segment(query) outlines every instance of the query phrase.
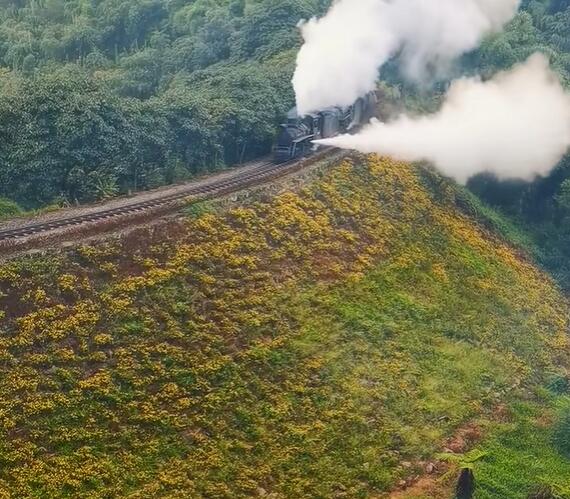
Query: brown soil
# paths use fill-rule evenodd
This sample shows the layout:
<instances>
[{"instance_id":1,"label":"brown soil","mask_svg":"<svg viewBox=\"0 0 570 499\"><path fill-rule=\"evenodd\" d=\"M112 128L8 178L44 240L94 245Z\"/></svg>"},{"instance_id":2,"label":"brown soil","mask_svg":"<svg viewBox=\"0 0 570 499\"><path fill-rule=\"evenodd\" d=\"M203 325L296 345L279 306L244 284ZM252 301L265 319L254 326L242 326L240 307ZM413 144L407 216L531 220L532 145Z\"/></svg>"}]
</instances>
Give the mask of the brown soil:
<instances>
[{"instance_id":1,"label":"brown soil","mask_svg":"<svg viewBox=\"0 0 570 499\"><path fill-rule=\"evenodd\" d=\"M412 476L406 480L402 480L398 487L384 497L391 499L417 499L421 498L430 499L446 499L452 497L457 477L453 470L453 466L446 462L434 460L430 462L416 462L410 468L423 470L422 474ZM483 428L474 420L459 427L451 437L444 442L440 451L446 453L463 454L474 448L484 437ZM511 417L507 406L503 404L498 404L487 415L491 421L500 422L508 421Z\"/></svg>"}]
</instances>

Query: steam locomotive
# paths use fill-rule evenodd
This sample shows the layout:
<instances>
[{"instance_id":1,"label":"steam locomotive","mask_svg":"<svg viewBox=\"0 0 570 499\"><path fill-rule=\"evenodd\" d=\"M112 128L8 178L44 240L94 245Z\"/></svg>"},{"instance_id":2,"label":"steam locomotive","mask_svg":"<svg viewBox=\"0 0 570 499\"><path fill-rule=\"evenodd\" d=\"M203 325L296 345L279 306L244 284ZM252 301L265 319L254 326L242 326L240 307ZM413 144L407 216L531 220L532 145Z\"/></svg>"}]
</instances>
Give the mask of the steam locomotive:
<instances>
[{"instance_id":1,"label":"steam locomotive","mask_svg":"<svg viewBox=\"0 0 570 499\"><path fill-rule=\"evenodd\" d=\"M370 92L350 106L345 108L334 107L325 109L317 113L313 113L303 116L299 116L295 107L288 112L286 123L280 125L280 129L273 150L275 162L280 163L304 156L315 147L311 141L335 136L347 132L357 126L368 122L375 114L377 100L375 92Z\"/></svg>"}]
</instances>

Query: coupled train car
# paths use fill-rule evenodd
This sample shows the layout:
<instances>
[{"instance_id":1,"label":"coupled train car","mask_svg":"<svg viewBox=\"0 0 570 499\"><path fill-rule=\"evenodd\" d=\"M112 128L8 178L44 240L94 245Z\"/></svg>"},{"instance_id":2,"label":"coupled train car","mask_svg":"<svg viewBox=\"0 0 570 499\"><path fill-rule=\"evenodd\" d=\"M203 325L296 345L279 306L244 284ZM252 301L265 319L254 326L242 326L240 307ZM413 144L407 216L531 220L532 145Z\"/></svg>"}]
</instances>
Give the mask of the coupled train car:
<instances>
[{"instance_id":1,"label":"coupled train car","mask_svg":"<svg viewBox=\"0 0 570 499\"><path fill-rule=\"evenodd\" d=\"M357 126L368 122L375 114L377 100L375 92L371 92L357 100L354 104L346 108L333 107L303 116L299 116L296 108L292 108L287 115L287 122L281 125L276 139L276 143L273 149L275 162L280 163L304 156L314 148L312 141L333 136L347 132Z\"/></svg>"}]
</instances>

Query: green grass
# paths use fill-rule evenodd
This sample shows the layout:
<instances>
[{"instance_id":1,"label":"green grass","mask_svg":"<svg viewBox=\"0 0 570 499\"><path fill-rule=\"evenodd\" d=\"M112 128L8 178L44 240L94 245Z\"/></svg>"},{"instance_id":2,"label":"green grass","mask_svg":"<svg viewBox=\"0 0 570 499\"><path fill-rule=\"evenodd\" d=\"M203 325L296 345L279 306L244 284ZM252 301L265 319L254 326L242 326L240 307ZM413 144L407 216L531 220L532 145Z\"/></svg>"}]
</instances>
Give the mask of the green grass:
<instances>
[{"instance_id":1,"label":"green grass","mask_svg":"<svg viewBox=\"0 0 570 499\"><path fill-rule=\"evenodd\" d=\"M547 488L556 493L553 497L570 498L570 460L557 450L553 440L553 429L548 420L541 422L541 417L550 413L557 408L560 412L563 407L570 408L570 398L553 399L546 398L538 403L529 402L514 404L511 421L502 425L484 443L482 449L489 453L477 464L476 475L478 485L475 497L479 499L516 498L524 498L532 491L540 487Z\"/></svg>"},{"instance_id":2,"label":"green grass","mask_svg":"<svg viewBox=\"0 0 570 499\"><path fill-rule=\"evenodd\" d=\"M457 202L461 208L478 220L491 230L499 235L514 246L523 249L530 255L535 257L539 257L539 249L529 232L525 231L522 227L514 222L508 217L488 205L466 188L462 187L458 187L459 194Z\"/></svg>"},{"instance_id":3,"label":"green grass","mask_svg":"<svg viewBox=\"0 0 570 499\"><path fill-rule=\"evenodd\" d=\"M6 198L0 197L0 220L7 219L23 214L22 208L15 202L11 200Z\"/></svg>"},{"instance_id":4,"label":"green grass","mask_svg":"<svg viewBox=\"0 0 570 499\"><path fill-rule=\"evenodd\" d=\"M203 215L210 213L214 213L216 210L216 203L213 201L201 201L189 203L188 205L183 208L182 213L186 216L193 219L199 218Z\"/></svg>"},{"instance_id":5,"label":"green grass","mask_svg":"<svg viewBox=\"0 0 570 499\"><path fill-rule=\"evenodd\" d=\"M398 468L398 459L391 458L391 448L397 448L399 460L432 459L444 440L459 425L486 412L490 414L500 400L518 400L525 391L508 391L511 385L518 382L517 363L508 354L510 342L524 331L523 322L508 321L498 326L503 337L492 339L479 337L480 331L501 321L502 308L490 309L489 297L461 296L464 323L457 321L458 308L445 309L460 298L453 293L466 292L435 281L425 282L426 276L422 271L394 270L388 265L378 268L361 280L332 290L318 288L290 299L295 305L295 316L301 328L293 347L305 356L325 355L326 377L322 382L335 394L329 402L322 402L328 411L350 404L352 415L340 428L334 428L333 446L346 458L350 455L350 469L360 469L368 481L381 489L389 486L402 470ZM545 455L544 467L550 469L552 476L564 468L563 460L523 416L517 413L512 424L516 431L533 434L531 445L538 456ZM529 480L511 483L506 470L502 477L493 439L484 449L489 448L490 458L481 465L483 480L489 473L497 475L511 495L504 497L522 497L517 492L535 483ZM505 436L498 445L505 454L518 451ZM520 351L532 356L537 346L522 341ZM494 425L484 418L480 422L484 430ZM367 422L369 432L360 427L362 421ZM334 465L325 459L323 470ZM497 341L495 348L489 348L490 341ZM374 445L369 440L371 432L374 436ZM342 474L338 467L332 475ZM430 291L429 301L423 294ZM483 493L490 486L485 482Z\"/></svg>"},{"instance_id":6,"label":"green grass","mask_svg":"<svg viewBox=\"0 0 570 499\"><path fill-rule=\"evenodd\" d=\"M474 194L466 187L456 184L449 179L444 177L427 165L422 165L420 172L420 179L434 200L440 203L446 204L452 209L458 209L477 222L512 245L522 250L537 261L541 259L541 251L534 238L531 231L526 230L523 226L489 205Z\"/></svg>"}]
</instances>

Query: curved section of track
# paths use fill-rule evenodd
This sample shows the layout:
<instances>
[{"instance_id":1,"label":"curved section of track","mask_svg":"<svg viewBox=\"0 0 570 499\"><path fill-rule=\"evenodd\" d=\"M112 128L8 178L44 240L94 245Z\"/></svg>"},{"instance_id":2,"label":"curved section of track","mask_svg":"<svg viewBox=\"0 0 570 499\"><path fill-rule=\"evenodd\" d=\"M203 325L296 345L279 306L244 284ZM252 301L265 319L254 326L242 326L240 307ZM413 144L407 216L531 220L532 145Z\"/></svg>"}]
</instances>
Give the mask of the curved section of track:
<instances>
[{"instance_id":1,"label":"curved section of track","mask_svg":"<svg viewBox=\"0 0 570 499\"><path fill-rule=\"evenodd\" d=\"M169 193L142 201L134 201L125 205L113 208L102 208L86 214L58 218L43 222L25 223L20 226L7 229L0 230L0 243L10 243L36 235L43 235L63 229L77 227L87 224L134 216L154 210L167 209L170 205L175 206L188 198L195 197L200 199L224 195L242 190L275 179L302 168L308 163L325 157L328 152L322 152L311 157L279 164L264 160L252 163L247 170L237 171L230 175L215 177L195 185L191 184L173 194Z\"/></svg>"}]
</instances>

